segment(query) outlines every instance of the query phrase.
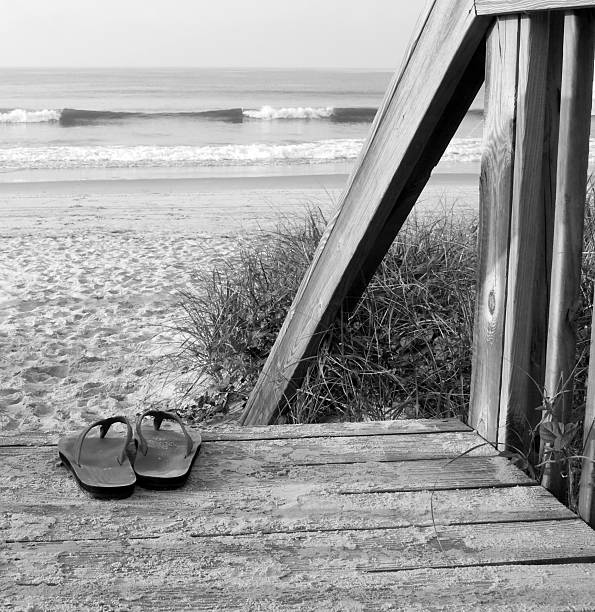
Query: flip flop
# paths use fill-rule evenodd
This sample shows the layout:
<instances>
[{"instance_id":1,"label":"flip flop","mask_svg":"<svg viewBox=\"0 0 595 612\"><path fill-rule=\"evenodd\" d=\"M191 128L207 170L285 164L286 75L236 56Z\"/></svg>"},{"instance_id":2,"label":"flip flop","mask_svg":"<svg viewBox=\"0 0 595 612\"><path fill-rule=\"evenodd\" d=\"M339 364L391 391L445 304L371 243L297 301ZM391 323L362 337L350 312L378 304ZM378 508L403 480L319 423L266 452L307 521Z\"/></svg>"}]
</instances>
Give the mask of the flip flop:
<instances>
[{"instance_id":1,"label":"flip flop","mask_svg":"<svg viewBox=\"0 0 595 612\"><path fill-rule=\"evenodd\" d=\"M122 416L116 416L95 422L77 436L63 438L59 441L58 448L59 455L63 463L70 469L81 488L91 493L94 497L103 498L125 498L132 494L136 481L135 475L126 453L127 447L133 436L132 428L128 420ZM111 425L117 422L125 423L127 427L127 435L124 441L119 437L105 437ZM98 426L100 427L100 437L87 437L89 431Z\"/></svg>"},{"instance_id":2,"label":"flip flop","mask_svg":"<svg viewBox=\"0 0 595 612\"><path fill-rule=\"evenodd\" d=\"M200 449L201 435L195 432L191 437L181 420L175 413L156 410L147 410L138 419L136 425L136 438L137 452L134 464L134 469L138 484L146 488L154 488L159 489L180 487L185 483ZM160 430L163 420L170 420L180 424L181 432L169 429ZM142 426L143 419L147 416L153 416L153 429L149 426Z\"/></svg>"}]
</instances>

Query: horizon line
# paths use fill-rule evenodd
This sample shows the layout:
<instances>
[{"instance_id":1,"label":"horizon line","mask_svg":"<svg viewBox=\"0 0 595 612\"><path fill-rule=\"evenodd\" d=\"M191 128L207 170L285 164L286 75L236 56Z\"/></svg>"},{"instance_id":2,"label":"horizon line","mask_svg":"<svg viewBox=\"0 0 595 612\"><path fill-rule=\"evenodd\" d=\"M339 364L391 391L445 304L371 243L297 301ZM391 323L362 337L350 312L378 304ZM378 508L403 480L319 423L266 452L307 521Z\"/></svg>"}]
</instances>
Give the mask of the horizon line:
<instances>
[{"instance_id":1,"label":"horizon line","mask_svg":"<svg viewBox=\"0 0 595 612\"><path fill-rule=\"evenodd\" d=\"M329 71L327 70L342 71L394 72L396 69L385 67L327 66L213 66L200 66L166 65L162 66L156 65L129 66L99 65L78 66L70 65L5 65L0 65L0 69L17 70L40 70L44 69L51 70L73 70L77 69L98 70L114 69L119 70L146 69L159 69L194 70L198 69L207 70L261 70L266 71L283 70L287 71L296 70Z\"/></svg>"}]
</instances>

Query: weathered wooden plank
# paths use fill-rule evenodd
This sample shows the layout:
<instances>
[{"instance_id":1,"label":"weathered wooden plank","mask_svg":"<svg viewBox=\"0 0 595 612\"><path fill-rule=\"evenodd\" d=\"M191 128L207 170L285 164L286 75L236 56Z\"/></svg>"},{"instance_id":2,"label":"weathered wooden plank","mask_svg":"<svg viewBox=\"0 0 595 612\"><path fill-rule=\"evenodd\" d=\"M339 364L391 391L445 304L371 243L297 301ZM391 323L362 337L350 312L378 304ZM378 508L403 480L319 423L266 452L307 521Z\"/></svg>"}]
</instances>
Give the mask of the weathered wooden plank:
<instances>
[{"instance_id":1,"label":"weathered wooden plank","mask_svg":"<svg viewBox=\"0 0 595 612\"><path fill-rule=\"evenodd\" d=\"M531 378L537 364L532 361L534 322L534 314L544 305L537 302L538 295L534 291L538 270L543 270L538 261L540 241L536 240L535 229L543 226L543 160L544 126L548 69L547 65L549 41L549 15L546 13L519 17L519 47L515 144L506 304L500 397L498 446L525 449L529 439L528 431L540 402L539 390Z\"/></svg>"},{"instance_id":2,"label":"weathered wooden plank","mask_svg":"<svg viewBox=\"0 0 595 612\"><path fill-rule=\"evenodd\" d=\"M245 427L234 424L225 426L196 428L201 434L203 441L230 440L289 439L304 438L358 436L394 435L441 432L471 431L471 428L455 418L446 418L442 419L409 419L385 421L328 423L299 425L277 425L250 427ZM19 433L12 436L0 436L0 446L29 446L56 445L61 434L32 432L30 433Z\"/></svg>"},{"instance_id":3,"label":"weathered wooden plank","mask_svg":"<svg viewBox=\"0 0 595 612\"><path fill-rule=\"evenodd\" d=\"M534 401L540 403L541 398L536 395L544 390L545 378L550 288L552 261L553 235L557 177L557 161L559 126L564 23L564 12L551 12L550 17L550 32L547 64L548 68L546 91L543 157L542 204L542 215L538 216L535 232L538 249L534 291L535 301L539 306L533 314L532 347L530 361L531 368L530 375L534 385L535 394ZM537 439L532 438L526 450L530 463L539 464L539 445ZM535 410L527 425L535 430L541 417L541 411Z\"/></svg>"},{"instance_id":4,"label":"weathered wooden plank","mask_svg":"<svg viewBox=\"0 0 595 612\"><path fill-rule=\"evenodd\" d=\"M553 253L545 386L545 393L553 399L553 418L566 423L571 411L576 344L575 319L579 304L584 218L591 118L594 52L593 11L568 12L564 19L564 49L561 95L560 125ZM560 465L550 464L545 469L543 484L559 496L564 496L565 482L559 475Z\"/></svg>"},{"instance_id":5,"label":"weathered wooden plank","mask_svg":"<svg viewBox=\"0 0 595 612\"><path fill-rule=\"evenodd\" d=\"M579 495L579 515L590 525L595 528L595 326L592 326L587 396L584 419L583 450L584 459L582 465Z\"/></svg>"},{"instance_id":6,"label":"weathered wooden plank","mask_svg":"<svg viewBox=\"0 0 595 612\"><path fill-rule=\"evenodd\" d=\"M230 535L314 531L331 531L457 524L522 521L573 520L576 516L540 486L498 488L355 494L334 493L319 486L307 483L277 482L254 489L240 487L223 491L202 491L194 496L174 496L165 500L154 492L137 489L134 497L124 502L103 504L99 501L88 499L74 491L70 501L16 503L11 500L4 503L0 515L0 542L138 538L183 532L196 536Z\"/></svg>"},{"instance_id":7,"label":"weathered wooden plank","mask_svg":"<svg viewBox=\"0 0 595 612\"><path fill-rule=\"evenodd\" d=\"M566 10L592 7L595 6L595 1L591 0L475 0L475 9L478 15L500 15L505 14L538 11L561 10Z\"/></svg>"},{"instance_id":8,"label":"weathered wooden plank","mask_svg":"<svg viewBox=\"0 0 595 612\"><path fill-rule=\"evenodd\" d=\"M590 525L595 528L595 325L592 325L591 334L590 354L587 397L585 406L583 442L583 454L585 458L582 463L582 468L579 495L579 515Z\"/></svg>"},{"instance_id":9,"label":"weathered wooden plank","mask_svg":"<svg viewBox=\"0 0 595 612\"><path fill-rule=\"evenodd\" d=\"M361 436L326 438L322 444L320 438L307 438L292 440L290 444L287 440L223 441L205 445L205 454L214 453L224 460L258 461L281 468L285 466L344 463L399 461L416 461L422 459L435 459L456 457L469 451L473 456L490 456L496 454L495 449L473 432L454 432L450 433L365 437Z\"/></svg>"},{"instance_id":10,"label":"weathered wooden plank","mask_svg":"<svg viewBox=\"0 0 595 612\"><path fill-rule=\"evenodd\" d=\"M518 16L497 18L487 37L486 48L486 81L484 109L484 143L481 164L480 188L479 251L478 281L473 342L471 395L469 422L483 437L495 444L497 440L507 282L512 188L513 182L519 27Z\"/></svg>"},{"instance_id":11,"label":"weathered wooden plank","mask_svg":"<svg viewBox=\"0 0 595 612\"><path fill-rule=\"evenodd\" d=\"M335 316L338 309L356 286L362 286L361 271L369 272L366 261L379 257L377 238L385 229L390 217L396 218L403 193L408 207L411 203L406 194L416 188L409 181L421 182L419 176L413 176L416 166L478 47L489 24L489 20L476 17L471 0L445 0L433 5L418 41L412 48L409 60L387 94L383 108L378 114L370 136L343 197L340 212L329 225L253 392L243 416L244 424L263 424L273 421L276 413L290 398L303 375L308 360L316 351L322 335ZM387 249L387 241L382 239L380 246Z\"/></svg>"},{"instance_id":12,"label":"weathered wooden plank","mask_svg":"<svg viewBox=\"0 0 595 612\"><path fill-rule=\"evenodd\" d=\"M259 459L242 455L241 448L232 458L223 456L209 443L205 443L191 473L190 479L184 487L171 493L177 500L186 497L191 499L205 491L217 491L240 488L244 489L274 486L284 481L292 485L316 485L329 492L344 493L362 493L501 486L533 483L504 457L466 456L455 459L430 459L414 461L343 463L311 465L277 465L267 457ZM59 460L55 449L45 448L33 453L28 449L0 449L0 458L3 468L3 477L0 481L1 499L25 503L56 504L65 499L73 500L78 489ZM147 494L140 487L134 495ZM88 498L81 492L79 498L83 500Z\"/></svg>"},{"instance_id":13,"label":"weathered wooden plank","mask_svg":"<svg viewBox=\"0 0 595 612\"><path fill-rule=\"evenodd\" d=\"M362 436L326 438L322 444L322 438L302 438L289 441L281 439L275 440L222 441L204 444L201 454L218 456L221 461L243 460L248 466L252 460L279 468L295 465L308 465L371 462L416 461L422 459L454 458L464 453L468 453L474 456L492 456L498 453L474 432L453 432L451 433L403 435L399 436Z\"/></svg>"},{"instance_id":14,"label":"weathered wooden plank","mask_svg":"<svg viewBox=\"0 0 595 612\"><path fill-rule=\"evenodd\" d=\"M565 564L561 565L524 565L408 570L396 572L364 573L356 571L281 573L272 565L263 575L246 577L245 572L232 572L209 581L209 574L199 574L190 578L170 574L157 578L146 578L135 573L113 572L98 580L91 579L63 588L60 568L55 583L33 582L26 585L18 582L7 584L0 592L0 606L26 610L62 610L66 612L77 612L82 609L127 610L131 612L185 610L297 611L326 610L330 612L342 612L346 610L410 610L415 611L442 610L506 610L512 612L555 612L590 610L595 599L595 564Z\"/></svg>"},{"instance_id":15,"label":"weathered wooden plank","mask_svg":"<svg viewBox=\"0 0 595 612\"><path fill-rule=\"evenodd\" d=\"M28 583L52 583L66 591L84 578L85 582L99 581L112 574L135 576L142 580L167 579L180 580L201 577L221 583L233 572L249 577L305 572L362 571L373 572L433 568L448 568L479 565L595 561L595 533L580 519L574 520L418 527L330 532L313 531L294 533L193 537L184 531L153 538L96 541L92 540L5 544L0 551L0 584L9 585L14 581Z\"/></svg>"}]
</instances>

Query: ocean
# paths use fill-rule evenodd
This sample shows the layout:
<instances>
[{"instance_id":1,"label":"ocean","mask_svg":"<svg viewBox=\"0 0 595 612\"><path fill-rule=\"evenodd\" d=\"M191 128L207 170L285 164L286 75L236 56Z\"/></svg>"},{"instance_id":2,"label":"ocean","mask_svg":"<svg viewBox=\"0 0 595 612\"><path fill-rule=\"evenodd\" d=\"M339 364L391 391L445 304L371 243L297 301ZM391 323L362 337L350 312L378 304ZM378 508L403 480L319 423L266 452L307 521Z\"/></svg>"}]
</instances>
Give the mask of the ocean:
<instances>
[{"instance_id":1,"label":"ocean","mask_svg":"<svg viewBox=\"0 0 595 612\"><path fill-rule=\"evenodd\" d=\"M0 69L0 183L71 180L161 178L193 178L209 176L251 176L349 173L358 154L392 75L386 72L310 70L166 69ZM476 170L481 150L482 115L480 105L474 105L441 162L445 170L465 173Z\"/></svg>"}]
</instances>

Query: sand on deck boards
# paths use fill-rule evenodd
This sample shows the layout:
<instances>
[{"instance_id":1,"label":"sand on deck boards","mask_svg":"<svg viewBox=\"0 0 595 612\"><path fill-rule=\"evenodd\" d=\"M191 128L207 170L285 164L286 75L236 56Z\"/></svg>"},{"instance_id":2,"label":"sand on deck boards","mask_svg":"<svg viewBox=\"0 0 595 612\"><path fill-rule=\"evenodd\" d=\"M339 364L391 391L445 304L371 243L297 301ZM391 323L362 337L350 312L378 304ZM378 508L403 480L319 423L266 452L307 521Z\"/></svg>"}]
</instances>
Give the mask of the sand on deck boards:
<instances>
[{"instance_id":1,"label":"sand on deck boards","mask_svg":"<svg viewBox=\"0 0 595 612\"><path fill-rule=\"evenodd\" d=\"M170 325L182 313L177 305L179 289L192 287L192 273L231 261L240 241L252 239L260 230L273 230L282 218L301 217L309 206L319 207L328 217L335 209L348 176L330 175L224 178L115 180L0 183L0 431L7 434L33 430L52 432L72 431L91 421L112 414L134 415L152 402L173 410L185 384L167 358L181 342ZM415 209L422 215L452 207L463 214L474 213L477 206L477 175L440 174L433 177Z\"/></svg>"}]
</instances>

